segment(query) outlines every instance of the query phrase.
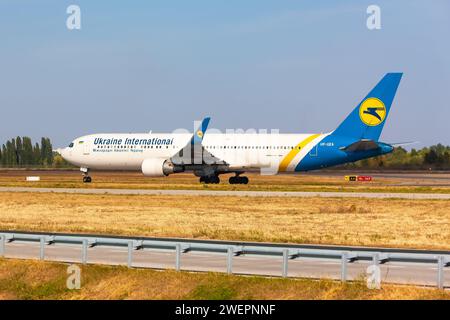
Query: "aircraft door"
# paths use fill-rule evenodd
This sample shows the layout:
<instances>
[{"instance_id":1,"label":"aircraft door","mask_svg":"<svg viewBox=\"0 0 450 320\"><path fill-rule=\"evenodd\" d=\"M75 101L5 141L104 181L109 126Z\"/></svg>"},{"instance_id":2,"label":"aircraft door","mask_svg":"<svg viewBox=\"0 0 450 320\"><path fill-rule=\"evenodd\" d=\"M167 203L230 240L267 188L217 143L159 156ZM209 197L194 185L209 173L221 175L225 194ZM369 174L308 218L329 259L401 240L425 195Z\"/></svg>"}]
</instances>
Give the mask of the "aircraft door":
<instances>
[{"instance_id":1,"label":"aircraft door","mask_svg":"<svg viewBox=\"0 0 450 320\"><path fill-rule=\"evenodd\" d=\"M83 148L83 155L89 155L90 153L90 145L89 141L84 141L82 148Z\"/></svg>"},{"instance_id":2,"label":"aircraft door","mask_svg":"<svg viewBox=\"0 0 450 320\"><path fill-rule=\"evenodd\" d=\"M315 157L318 155L318 144L317 144L310 150L309 155Z\"/></svg>"}]
</instances>

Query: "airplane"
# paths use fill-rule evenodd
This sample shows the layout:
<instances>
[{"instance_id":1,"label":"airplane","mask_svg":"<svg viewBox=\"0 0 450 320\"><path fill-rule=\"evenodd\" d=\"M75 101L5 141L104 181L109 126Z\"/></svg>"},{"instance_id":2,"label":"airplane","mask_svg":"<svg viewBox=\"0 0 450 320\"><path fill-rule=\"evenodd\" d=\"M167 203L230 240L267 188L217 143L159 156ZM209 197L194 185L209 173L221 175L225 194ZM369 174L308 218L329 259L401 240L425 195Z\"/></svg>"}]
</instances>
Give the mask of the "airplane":
<instances>
[{"instance_id":1,"label":"airplane","mask_svg":"<svg viewBox=\"0 0 450 320\"><path fill-rule=\"evenodd\" d=\"M92 170L117 170L140 171L144 176L161 177L188 171L198 177L201 183L216 184L220 182L219 175L233 173L229 180L229 184L248 184L249 178L242 175L247 172L293 173L320 169L390 153L396 145L380 142L379 138L388 115L403 73L387 73L379 82L334 131L328 133L312 134L237 133L224 133L207 132L210 117L204 118L195 133L156 133L132 134L116 133L87 135L74 139L68 147L56 150L66 161L80 168L83 175L83 182L89 183L93 180L88 173Z\"/></svg>"}]
</instances>

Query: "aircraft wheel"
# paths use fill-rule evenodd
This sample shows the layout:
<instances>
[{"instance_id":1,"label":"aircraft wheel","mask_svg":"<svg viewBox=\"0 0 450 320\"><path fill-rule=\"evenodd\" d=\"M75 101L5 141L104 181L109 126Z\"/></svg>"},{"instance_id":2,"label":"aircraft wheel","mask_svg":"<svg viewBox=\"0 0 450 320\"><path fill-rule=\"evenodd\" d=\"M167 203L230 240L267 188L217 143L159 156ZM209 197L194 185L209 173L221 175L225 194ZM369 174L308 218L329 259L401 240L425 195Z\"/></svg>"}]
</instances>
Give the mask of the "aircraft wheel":
<instances>
[{"instance_id":1,"label":"aircraft wheel","mask_svg":"<svg viewBox=\"0 0 450 320\"><path fill-rule=\"evenodd\" d=\"M220 183L220 180L218 176L203 176L199 178L200 183L211 184L216 184Z\"/></svg>"},{"instance_id":2,"label":"aircraft wheel","mask_svg":"<svg viewBox=\"0 0 450 320\"><path fill-rule=\"evenodd\" d=\"M244 177L238 176L234 176L229 178L229 183L232 184L248 184L249 180L248 177L242 176Z\"/></svg>"},{"instance_id":3,"label":"aircraft wheel","mask_svg":"<svg viewBox=\"0 0 450 320\"><path fill-rule=\"evenodd\" d=\"M210 181L210 183L217 184L221 183L220 182L220 180L218 176L214 176L209 179Z\"/></svg>"},{"instance_id":4,"label":"aircraft wheel","mask_svg":"<svg viewBox=\"0 0 450 320\"><path fill-rule=\"evenodd\" d=\"M92 180L93 179L89 176L84 176L83 178L83 182L86 183L90 183Z\"/></svg>"}]
</instances>

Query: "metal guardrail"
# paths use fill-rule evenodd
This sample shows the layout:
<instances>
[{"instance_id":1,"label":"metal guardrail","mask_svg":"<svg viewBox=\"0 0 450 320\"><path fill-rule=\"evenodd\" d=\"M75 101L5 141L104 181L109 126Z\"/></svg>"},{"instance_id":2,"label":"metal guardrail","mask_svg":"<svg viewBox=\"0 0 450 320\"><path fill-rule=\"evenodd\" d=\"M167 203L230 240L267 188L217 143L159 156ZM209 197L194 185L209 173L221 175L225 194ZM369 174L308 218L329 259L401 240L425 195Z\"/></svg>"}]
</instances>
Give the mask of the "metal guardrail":
<instances>
[{"instance_id":1,"label":"metal guardrail","mask_svg":"<svg viewBox=\"0 0 450 320\"><path fill-rule=\"evenodd\" d=\"M341 281L347 281L347 265L359 260L370 261L376 265L391 262L418 263L434 264L437 268L436 283L438 288L444 289L444 267L450 266L450 251L440 251L376 248L327 246L255 243L249 242L215 241L180 239L147 238L113 237L98 235L84 235L49 233L36 233L0 231L0 257L4 256L6 242L18 241L33 242L39 243L39 260L45 260L45 247L56 243L65 244L78 244L82 245L81 263L86 264L88 260L88 248L96 246L126 247L128 251L127 266L133 267L133 250L152 249L175 250L175 269L180 270L182 253L193 252L209 252L227 254L227 273L233 273L233 257L243 255L257 255L282 257L281 277L287 277L289 260L305 257L321 259L328 259L341 260Z\"/></svg>"}]
</instances>

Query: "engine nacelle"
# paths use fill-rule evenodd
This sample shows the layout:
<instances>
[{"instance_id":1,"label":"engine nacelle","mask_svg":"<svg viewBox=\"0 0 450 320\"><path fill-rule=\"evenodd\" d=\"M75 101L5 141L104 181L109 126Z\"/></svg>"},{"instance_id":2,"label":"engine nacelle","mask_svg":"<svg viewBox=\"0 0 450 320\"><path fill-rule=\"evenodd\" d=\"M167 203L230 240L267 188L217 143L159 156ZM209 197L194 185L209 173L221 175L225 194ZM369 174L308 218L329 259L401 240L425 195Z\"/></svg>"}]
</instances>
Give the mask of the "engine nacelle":
<instances>
[{"instance_id":1,"label":"engine nacelle","mask_svg":"<svg viewBox=\"0 0 450 320\"><path fill-rule=\"evenodd\" d=\"M184 171L182 167L174 166L172 162L165 159L161 159L154 158L150 159L146 159L142 162L141 169L144 176L159 177L166 176L170 174Z\"/></svg>"}]
</instances>

